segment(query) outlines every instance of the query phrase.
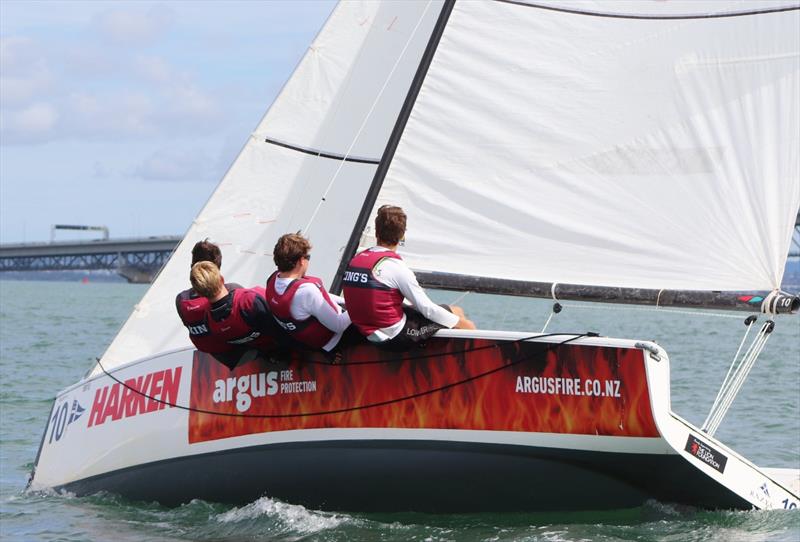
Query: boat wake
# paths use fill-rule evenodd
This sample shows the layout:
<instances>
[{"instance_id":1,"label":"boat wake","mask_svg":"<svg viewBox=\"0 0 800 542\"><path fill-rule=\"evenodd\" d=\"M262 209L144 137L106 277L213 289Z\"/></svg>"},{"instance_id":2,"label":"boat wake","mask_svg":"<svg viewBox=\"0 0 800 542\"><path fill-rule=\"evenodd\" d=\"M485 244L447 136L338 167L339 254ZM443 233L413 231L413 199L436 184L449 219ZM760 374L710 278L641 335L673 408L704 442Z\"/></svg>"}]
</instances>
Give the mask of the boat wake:
<instances>
[{"instance_id":1,"label":"boat wake","mask_svg":"<svg viewBox=\"0 0 800 542\"><path fill-rule=\"evenodd\" d=\"M268 497L263 497L242 507L237 507L215 516L214 520L219 523L229 524L230 523L239 524L256 520L261 524L264 519L270 519L276 531L290 531L300 534L311 534L326 530L337 528L346 524L353 524L359 521L349 516L332 513L310 510L302 506L285 503Z\"/></svg>"}]
</instances>

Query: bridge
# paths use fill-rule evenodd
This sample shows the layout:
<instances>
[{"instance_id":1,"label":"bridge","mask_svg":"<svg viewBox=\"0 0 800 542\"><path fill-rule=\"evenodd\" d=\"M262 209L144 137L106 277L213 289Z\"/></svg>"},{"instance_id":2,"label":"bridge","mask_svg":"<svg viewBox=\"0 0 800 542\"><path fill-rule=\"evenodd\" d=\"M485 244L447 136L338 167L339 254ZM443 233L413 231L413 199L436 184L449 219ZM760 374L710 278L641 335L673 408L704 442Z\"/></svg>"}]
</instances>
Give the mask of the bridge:
<instances>
[{"instance_id":1,"label":"bridge","mask_svg":"<svg viewBox=\"0 0 800 542\"><path fill-rule=\"evenodd\" d=\"M55 231L65 229L103 231L103 239L83 241L55 241L39 243L0 244L0 271L45 271L84 270L110 270L115 271L132 283L144 283L151 282L181 240L182 236L154 236L143 238L126 238L112 239L108 238L108 229L102 226L63 226L57 225L52 228L51 240L55 235ZM790 257L800 257L800 211L796 218L795 230L789 253Z\"/></svg>"},{"instance_id":2,"label":"bridge","mask_svg":"<svg viewBox=\"0 0 800 542\"><path fill-rule=\"evenodd\" d=\"M165 263L183 236L153 236L144 238L134 238L104 239L81 241L55 241L47 243L0 244L0 271L99 270L110 270L115 271L132 283L149 283Z\"/></svg>"}]
</instances>

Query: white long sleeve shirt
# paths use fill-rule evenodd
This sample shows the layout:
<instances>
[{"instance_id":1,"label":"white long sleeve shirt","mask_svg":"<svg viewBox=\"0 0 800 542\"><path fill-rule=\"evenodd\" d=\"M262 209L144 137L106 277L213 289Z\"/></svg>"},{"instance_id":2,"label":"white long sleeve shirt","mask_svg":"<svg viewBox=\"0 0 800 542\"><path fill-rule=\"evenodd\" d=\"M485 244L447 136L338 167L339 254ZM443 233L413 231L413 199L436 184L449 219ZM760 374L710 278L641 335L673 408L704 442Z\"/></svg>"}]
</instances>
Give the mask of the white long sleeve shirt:
<instances>
[{"instance_id":1,"label":"white long sleeve shirt","mask_svg":"<svg viewBox=\"0 0 800 542\"><path fill-rule=\"evenodd\" d=\"M459 317L443 308L431 300L419 284L414 274L403 261L395 258L385 258L374 267L373 272L376 280L389 287L398 289L403 295L406 302L428 319L447 328L452 328L458 323ZM390 339L399 334L406 322L405 313L400 321L390 326L376 330L366 338L373 342L382 342ZM378 252L389 250L383 247L374 247L369 250Z\"/></svg>"},{"instance_id":2,"label":"white long sleeve shirt","mask_svg":"<svg viewBox=\"0 0 800 542\"><path fill-rule=\"evenodd\" d=\"M331 307L324 298L321 292L315 285L306 283L299 286L291 302L290 311L292 318L296 320L304 320L312 316L316 318L323 325L336 334L322 347L326 351L330 351L337 345L344 332L351 322L349 314L342 311L340 305L344 303L343 297L328 293L336 307ZM275 290L282 295L294 279L277 276L275 282Z\"/></svg>"}]
</instances>

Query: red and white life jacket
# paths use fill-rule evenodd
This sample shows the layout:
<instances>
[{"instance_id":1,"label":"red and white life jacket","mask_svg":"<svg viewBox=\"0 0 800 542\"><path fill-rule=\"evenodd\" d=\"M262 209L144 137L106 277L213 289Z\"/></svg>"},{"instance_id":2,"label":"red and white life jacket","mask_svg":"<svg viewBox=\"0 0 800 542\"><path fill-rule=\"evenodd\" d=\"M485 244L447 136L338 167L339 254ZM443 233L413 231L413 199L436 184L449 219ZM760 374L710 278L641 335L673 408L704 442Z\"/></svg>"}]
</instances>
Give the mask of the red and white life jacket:
<instances>
[{"instance_id":1,"label":"red and white life jacket","mask_svg":"<svg viewBox=\"0 0 800 542\"><path fill-rule=\"evenodd\" d=\"M336 310L336 305L330 298L320 278L308 276L293 280L288 286L283 294L279 294L275 288L278 272L274 272L268 279L266 286L266 297L270 311L278 324L295 340L313 348L322 348L334 337L335 333L324 325L313 315L303 320L295 320L291 314L291 303L299 287L304 284L312 284L317 287L327 303Z\"/></svg>"},{"instance_id":2,"label":"red and white life jacket","mask_svg":"<svg viewBox=\"0 0 800 542\"><path fill-rule=\"evenodd\" d=\"M379 329L388 327L400 321L404 315L402 305L404 297L399 289L392 288L378 281L373 272L376 265L385 258L402 259L399 255L392 251L373 250L367 249L356 255L350 262L343 279L343 292L351 321L363 335L367 336Z\"/></svg>"},{"instance_id":3,"label":"red and white life jacket","mask_svg":"<svg viewBox=\"0 0 800 542\"><path fill-rule=\"evenodd\" d=\"M190 289L180 293L175 301L180 316L189 331L190 339L198 350L212 354L227 352L238 346L245 346L263 350L273 349L276 345L276 338L267 330L258 330L251 327L244 319L243 312L251 310L256 296L264 297L265 289L258 287L248 289L237 287L229 287L232 297L230 309L224 318L215 320L211 312L212 305L207 298L198 295Z\"/></svg>"}]
</instances>

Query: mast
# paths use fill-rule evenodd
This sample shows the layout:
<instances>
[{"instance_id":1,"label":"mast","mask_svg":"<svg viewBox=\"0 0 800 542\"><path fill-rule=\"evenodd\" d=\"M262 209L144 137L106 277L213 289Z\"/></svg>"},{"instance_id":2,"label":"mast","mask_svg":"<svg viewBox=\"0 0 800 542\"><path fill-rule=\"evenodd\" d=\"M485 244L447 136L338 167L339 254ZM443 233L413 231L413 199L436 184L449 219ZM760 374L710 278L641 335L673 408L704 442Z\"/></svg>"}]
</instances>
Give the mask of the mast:
<instances>
[{"instance_id":1,"label":"mast","mask_svg":"<svg viewBox=\"0 0 800 542\"><path fill-rule=\"evenodd\" d=\"M653 305L659 307L672 306L757 312L772 314L796 314L800 308L800 297L783 292L754 292L665 290L634 288L610 287L527 281L421 271L414 271L421 286L430 288L525 297L551 298L555 300L562 300L624 304Z\"/></svg>"},{"instance_id":2,"label":"mast","mask_svg":"<svg viewBox=\"0 0 800 542\"><path fill-rule=\"evenodd\" d=\"M361 209L341 258L339 266L335 274L329 291L336 294L340 294L344 271L357 250L362 233L368 221L404 130L441 38L456 0L445 0L444 4L433 30L398 117L368 191Z\"/></svg>"}]
</instances>

